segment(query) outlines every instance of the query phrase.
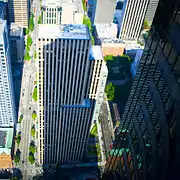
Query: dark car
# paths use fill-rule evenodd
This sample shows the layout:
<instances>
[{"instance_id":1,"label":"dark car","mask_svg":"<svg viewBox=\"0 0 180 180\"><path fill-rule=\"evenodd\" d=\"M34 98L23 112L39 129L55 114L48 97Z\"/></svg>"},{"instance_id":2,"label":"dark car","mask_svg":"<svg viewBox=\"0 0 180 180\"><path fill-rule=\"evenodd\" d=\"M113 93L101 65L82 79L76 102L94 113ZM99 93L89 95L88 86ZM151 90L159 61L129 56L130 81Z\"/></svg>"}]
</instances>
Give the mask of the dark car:
<instances>
[{"instance_id":1,"label":"dark car","mask_svg":"<svg viewBox=\"0 0 180 180\"><path fill-rule=\"evenodd\" d=\"M29 107L29 110L31 110L31 107Z\"/></svg>"}]
</instances>

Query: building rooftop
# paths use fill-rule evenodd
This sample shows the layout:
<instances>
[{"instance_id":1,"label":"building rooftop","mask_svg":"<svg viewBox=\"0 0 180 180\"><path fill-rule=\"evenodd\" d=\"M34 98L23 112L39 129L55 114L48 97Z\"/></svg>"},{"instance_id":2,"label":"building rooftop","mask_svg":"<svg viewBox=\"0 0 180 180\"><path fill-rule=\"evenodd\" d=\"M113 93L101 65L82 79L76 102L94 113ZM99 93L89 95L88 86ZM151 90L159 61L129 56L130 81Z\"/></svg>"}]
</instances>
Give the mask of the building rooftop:
<instances>
[{"instance_id":1,"label":"building rooftop","mask_svg":"<svg viewBox=\"0 0 180 180\"><path fill-rule=\"evenodd\" d=\"M23 28L22 28L18 25L14 23L11 23L10 28L10 36L14 36L18 37L22 36L23 30Z\"/></svg>"},{"instance_id":2,"label":"building rooftop","mask_svg":"<svg viewBox=\"0 0 180 180\"><path fill-rule=\"evenodd\" d=\"M3 169L12 168L12 162L11 155L9 154L5 154L7 153L4 152L0 153L0 169Z\"/></svg>"},{"instance_id":3,"label":"building rooftop","mask_svg":"<svg viewBox=\"0 0 180 180\"><path fill-rule=\"evenodd\" d=\"M4 30L4 25L5 27L6 20L4 20L0 18L0 33L1 35Z\"/></svg>"},{"instance_id":4,"label":"building rooftop","mask_svg":"<svg viewBox=\"0 0 180 180\"><path fill-rule=\"evenodd\" d=\"M118 44L121 44L125 46L125 44L121 39L117 38L101 38L101 42L104 43L111 43L116 44L114 43Z\"/></svg>"},{"instance_id":5,"label":"building rooftop","mask_svg":"<svg viewBox=\"0 0 180 180\"><path fill-rule=\"evenodd\" d=\"M138 49L144 49L144 44L143 46L136 41L124 41L125 45L126 45L125 49L127 50Z\"/></svg>"},{"instance_id":6,"label":"building rooftop","mask_svg":"<svg viewBox=\"0 0 180 180\"><path fill-rule=\"evenodd\" d=\"M42 6L53 8L59 7L63 7L62 8L66 6L73 6L74 11L78 12L79 13L84 13L83 7L82 5L82 1L80 0L42 0Z\"/></svg>"},{"instance_id":7,"label":"building rooftop","mask_svg":"<svg viewBox=\"0 0 180 180\"><path fill-rule=\"evenodd\" d=\"M103 58L102 49L101 51L101 46L92 46L90 54L92 59L97 60L102 60Z\"/></svg>"},{"instance_id":8,"label":"building rooftop","mask_svg":"<svg viewBox=\"0 0 180 180\"><path fill-rule=\"evenodd\" d=\"M38 38L53 38L70 39L90 39L90 37L89 30L87 26L82 24L74 24L62 25L42 24L38 26Z\"/></svg>"},{"instance_id":9,"label":"building rooftop","mask_svg":"<svg viewBox=\"0 0 180 180\"><path fill-rule=\"evenodd\" d=\"M117 25L113 23L109 23L111 24L95 24L97 34L99 38L116 38L117 36L117 32L118 28L117 30Z\"/></svg>"},{"instance_id":10,"label":"building rooftop","mask_svg":"<svg viewBox=\"0 0 180 180\"><path fill-rule=\"evenodd\" d=\"M2 147L2 149L5 148L10 149L12 147L13 133L13 128L0 128L0 152Z\"/></svg>"}]
</instances>

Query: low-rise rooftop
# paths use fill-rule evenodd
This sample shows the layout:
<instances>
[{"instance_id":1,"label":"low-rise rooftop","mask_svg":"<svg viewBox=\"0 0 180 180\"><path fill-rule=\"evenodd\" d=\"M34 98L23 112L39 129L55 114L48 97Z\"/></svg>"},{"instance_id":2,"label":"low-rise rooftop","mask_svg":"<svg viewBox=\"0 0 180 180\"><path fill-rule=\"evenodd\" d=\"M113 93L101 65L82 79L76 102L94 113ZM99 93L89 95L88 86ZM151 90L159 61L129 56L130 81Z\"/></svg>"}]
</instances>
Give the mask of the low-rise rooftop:
<instances>
[{"instance_id":1,"label":"low-rise rooftop","mask_svg":"<svg viewBox=\"0 0 180 180\"><path fill-rule=\"evenodd\" d=\"M92 46L90 54L92 59L97 60L102 60L103 58L102 49L101 51L101 46Z\"/></svg>"},{"instance_id":2,"label":"low-rise rooftop","mask_svg":"<svg viewBox=\"0 0 180 180\"><path fill-rule=\"evenodd\" d=\"M4 148L11 149L12 145L13 135L13 128L0 128L0 152L2 147L2 150Z\"/></svg>"},{"instance_id":3,"label":"low-rise rooftop","mask_svg":"<svg viewBox=\"0 0 180 180\"><path fill-rule=\"evenodd\" d=\"M113 23L109 23L111 24L95 24L96 30L98 37L99 38L116 38L117 36L117 25Z\"/></svg>"},{"instance_id":4,"label":"low-rise rooftop","mask_svg":"<svg viewBox=\"0 0 180 180\"><path fill-rule=\"evenodd\" d=\"M87 26L82 24L74 24L62 25L42 24L38 26L38 38L53 38L70 39L90 39L90 37L89 30Z\"/></svg>"}]
</instances>

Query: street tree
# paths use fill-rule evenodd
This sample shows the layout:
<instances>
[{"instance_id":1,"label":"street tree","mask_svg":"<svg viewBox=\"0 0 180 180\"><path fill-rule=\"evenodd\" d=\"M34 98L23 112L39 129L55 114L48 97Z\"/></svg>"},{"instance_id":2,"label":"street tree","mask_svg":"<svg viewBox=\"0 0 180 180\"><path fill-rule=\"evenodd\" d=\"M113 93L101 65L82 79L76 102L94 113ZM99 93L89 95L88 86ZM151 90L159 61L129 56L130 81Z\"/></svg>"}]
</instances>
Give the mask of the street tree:
<instances>
[{"instance_id":1,"label":"street tree","mask_svg":"<svg viewBox=\"0 0 180 180\"><path fill-rule=\"evenodd\" d=\"M29 155L28 159L31 164L34 164L35 160L35 159L33 155Z\"/></svg>"},{"instance_id":2,"label":"street tree","mask_svg":"<svg viewBox=\"0 0 180 180\"><path fill-rule=\"evenodd\" d=\"M36 147L31 145L29 148L29 152L33 154L34 154L36 150L35 148Z\"/></svg>"},{"instance_id":3,"label":"street tree","mask_svg":"<svg viewBox=\"0 0 180 180\"><path fill-rule=\"evenodd\" d=\"M31 129L31 134L34 138L35 134L35 129L34 124Z\"/></svg>"},{"instance_id":4,"label":"street tree","mask_svg":"<svg viewBox=\"0 0 180 180\"><path fill-rule=\"evenodd\" d=\"M34 14L32 13L30 17L29 24L29 30L32 31L34 30Z\"/></svg>"},{"instance_id":5,"label":"street tree","mask_svg":"<svg viewBox=\"0 0 180 180\"><path fill-rule=\"evenodd\" d=\"M32 118L34 121L37 117L37 115L35 111L32 113Z\"/></svg>"},{"instance_id":6,"label":"street tree","mask_svg":"<svg viewBox=\"0 0 180 180\"><path fill-rule=\"evenodd\" d=\"M37 101L37 85L34 89L32 97L35 102Z\"/></svg>"},{"instance_id":7,"label":"street tree","mask_svg":"<svg viewBox=\"0 0 180 180\"><path fill-rule=\"evenodd\" d=\"M15 155L14 156L14 161L15 163L19 163L20 159L20 158L17 154Z\"/></svg>"}]
</instances>

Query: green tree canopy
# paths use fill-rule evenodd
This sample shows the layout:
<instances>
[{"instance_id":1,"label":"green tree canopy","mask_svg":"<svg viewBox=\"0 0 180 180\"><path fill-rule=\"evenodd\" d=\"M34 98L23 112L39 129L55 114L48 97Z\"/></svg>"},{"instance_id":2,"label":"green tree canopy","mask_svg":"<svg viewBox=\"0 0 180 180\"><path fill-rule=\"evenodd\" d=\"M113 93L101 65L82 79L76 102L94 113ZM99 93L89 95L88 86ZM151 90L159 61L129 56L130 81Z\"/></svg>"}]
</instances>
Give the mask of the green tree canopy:
<instances>
[{"instance_id":1,"label":"green tree canopy","mask_svg":"<svg viewBox=\"0 0 180 180\"><path fill-rule=\"evenodd\" d=\"M91 22L89 18L90 17L84 16L83 19L83 24L87 25L91 33L92 33L92 27Z\"/></svg>"},{"instance_id":2,"label":"green tree canopy","mask_svg":"<svg viewBox=\"0 0 180 180\"><path fill-rule=\"evenodd\" d=\"M21 158L17 155L14 155L14 161L15 163L19 163L20 159Z\"/></svg>"},{"instance_id":3,"label":"green tree canopy","mask_svg":"<svg viewBox=\"0 0 180 180\"><path fill-rule=\"evenodd\" d=\"M21 134L19 133L16 138L16 141L19 146L21 139Z\"/></svg>"},{"instance_id":4,"label":"green tree canopy","mask_svg":"<svg viewBox=\"0 0 180 180\"><path fill-rule=\"evenodd\" d=\"M32 13L30 17L29 24L29 30L32 31L34 30L34 14Z\"/></svg>"},{"instance_id":5,"label":"green tree canopy","mask_svg":"<svg viewBox=\"0 0 180 180\"><path fill-rule=\"evenodd\" d=\"M23 115L21 115L19 119L19 123L21 123L23 119Z\"/></svg>"},{"instance_id":6,"label":"green tree canopy","mask_svg":"<svg viewBox=\"0 0 180 180\"><path fill-rule=\"evenodd\" d=\"M105 90L105 91L107 95L108 100L113 100L115 96L115 85L114 87L113 82L112 84L111 82L107 84Z\"/></svg>"},{"instance_id":7,"label":"green tree canopy","mask_svg":"<svg viewBox=\"0 0 180 180\"><path fill-rule=\"evenodd\" d=\"M36 150L35 148L36 147L31 145L29 148L29 153L30 151L33 155L34 154Z\"/></svg>"},{"instance_id":8,"label":"green tree canopy","mask_svg":"<svg viewBox=\"0 0 180 180\"><path fill-rule=\"evenodd\" d=\"M29 155L28 159L31 164L34 164L35 160L35 159L33 155Z\"/></svg>"},{"instance_id":9,"label":"green tree canopy","mask_svg":"<svg viewBox=\"0 0 180 180\"><path fill-rule=\"evenodd\" d=\"M33 125L31 129L31 134L34 138L35 134L35 126Z\"/></svg>"},{"instance_id":10,"label":"green tree canopy","mask_svg":"<svg viewBox=\"0 0 180 180\"><path fill-rule=\"evenodd\" d=\"M37 117L37 116L36 112L33 112L32 114L32 118L34 121Z\"/></svg>"},{"instance_id":11,"label":"green tree canopy","mask_svg":"<svg viewBox=\"0 0 180 180\"><path fill-rule=\"evenodd\" d=\"M28 35L27 38L27 46L31 46L33 42L33 41L30 35Z\"/></svg>"},{"instance_id":12,"label":"green tree canopy","mask_svg":"<svg viewBox=\"0 0 180 180\"><path fill-rule=\"evenodd\" d=\"M33 93L32 97L35 102L37 101L37 87L35 87Z\"/></svg>"},{"instance_id":13,"label":"green tree canopy","mask_svg":"<svg viewBox=\"0 0 180 180\"><path fill-rule=\"evenodd\" d=\"M149 29L150 27L148 21L144 20L143 27L143 29Z\"/></svg>"}]
</instances>

